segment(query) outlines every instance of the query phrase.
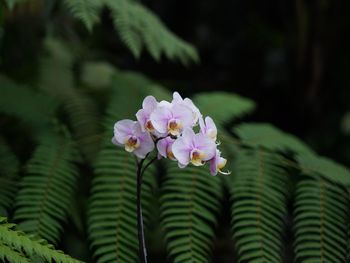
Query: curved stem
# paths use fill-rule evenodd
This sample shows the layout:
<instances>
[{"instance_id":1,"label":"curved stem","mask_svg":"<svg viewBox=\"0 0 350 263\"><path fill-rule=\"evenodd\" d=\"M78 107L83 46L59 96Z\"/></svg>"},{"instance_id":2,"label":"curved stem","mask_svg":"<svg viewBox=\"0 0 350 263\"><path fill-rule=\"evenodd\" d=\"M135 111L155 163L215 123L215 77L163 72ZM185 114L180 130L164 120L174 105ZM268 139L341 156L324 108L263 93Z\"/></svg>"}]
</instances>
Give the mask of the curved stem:
<instances>
[{"instance_id":1,"label":"curved stem","mask_svg":"<svg viewBox=\"0 0 350 263\"><path fill-rule=\"evenodd\" d=\"M142 159L137 165L137 218L138 234L139 248L139 252L140 262L145 263L147 263L147 254L145 242L144 229L142 211L141 198L141 194L142 182L143 172L142 167L145 160L146 159Z\"/></svg>"}]
</instances>

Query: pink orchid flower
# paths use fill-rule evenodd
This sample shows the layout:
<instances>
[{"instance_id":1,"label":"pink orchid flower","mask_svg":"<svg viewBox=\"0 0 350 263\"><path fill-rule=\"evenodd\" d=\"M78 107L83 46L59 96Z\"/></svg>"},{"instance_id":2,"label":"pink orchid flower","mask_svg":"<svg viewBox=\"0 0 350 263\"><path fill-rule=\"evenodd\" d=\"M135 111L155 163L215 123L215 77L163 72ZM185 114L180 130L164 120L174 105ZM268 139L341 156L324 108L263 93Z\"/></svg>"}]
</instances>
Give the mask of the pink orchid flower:
<instances>
[{"instance_id":1,"label":"pink orchid flower","mask_svg":"<svg viewBox=\"0 0 350 263\"><path fill-rule=\"evenodd\" d=\"M171 104L175 105L176 104L183 105L187 107L192 111L193 125L196 125L200 117L202 117L202 116L199 110L194 104L192 100L188 98L183 99L179 93L178 92L174 92L173 95L173 99L171 103Z\"/></svg>"},{"instance_id":2,"label":"pink orchid flower","mask_svg":"<svg viewBox=\"0 0 350 263\"><path fill-rule=\"evenodd\" d=\"M192 114L191 110L186 106L180 104L176 104L166 103L161 102L158 107L154 110L150 116L150 121L151 119L152 124L156 131L162 134L169 134L175 136L179 136L183 130L189 127L193 127L193 123Z\"/></svg>"},{"instance_id":3,"label":"pink orchid flower","mask_svg":"<svg viewBox=\"0 0 350 263\"><path fill-rule=\"evenodd\" d=\"M163 139L162 139L157 142L157 148L159 155L165 158L169 158L171 160L176 160L175 156L174 155L172 150L172 146L175 141L175 139L170 138L172 137L167 137Z\"/></svg>"},{"instance_id":4,"label":"pink orchid flower","mask_svg":"<svg viewBox=\"0 0 350 263\"><path fill-rule=\"evenodd\" d=\"M207 116L204 121L203 118L199 118L199 122L201 133L206 135L213 140L216 141L217 137L217 129L215 124L212 118L208 116Z\"/></svg>"},{"instance_id":5,"label":"pink orchid flower","mask_svg":"<svg viewBox=\"0 0 350 263\"><path fill-rule=\"evenodd\" d=\"M179 163L179 167L183 168L191 162L193 165L198 166L204 165L205 162L211 159L215 156L216 150L216 146L215 142L203 134L201 133L195 134L192 129L187 129L183 132L182 136L175 141L172 146L172 150L175 157Z\"/></svg>"},{"instance_id":6,"label":"pink orchid flower","mask_svg":"<svg viewBox=\"0 0 350 263\"><path fill-rule=\"evenodd\" d=\"M158 104L158 103L154 97L152 96L147 96L143 101L142 105L142 109L141 109L136 113L136 117L139 122L141 126L142 131L154 132L154 128L150 118L151 113L157 108Z\"/></svg>"},{"instance_id":7,"label":"pink orchid flower","mask_svg":"<svg viewBox=\"0 0 350 263\"><path fill-rule=\"evenodd\" d=\"M154 149L154 143L151 136L149 132L143 132L140 125L137 121L127 120L121 120L116 123L114 127L114 136L112 139L113 143L120 146L124 146L126 151L134 153L137 157L142 159L146 157L146 155Z\"/></svg>"},{"instance_id":8,"label":"pink orchid flower","mask_svg":"<svg viewBox=\"0 0 350 263\"><path fill-rule=\"evenodd\" d=\"M225 166L227 162L227 160L226 159L221 157L221 152L218 150L216 150L216 153L214 157L210 161L210 171L213 176L217 175L218 172L222 174L230 174L230 172L222 172L222 170Z\"/></svg>"}]
</instances>

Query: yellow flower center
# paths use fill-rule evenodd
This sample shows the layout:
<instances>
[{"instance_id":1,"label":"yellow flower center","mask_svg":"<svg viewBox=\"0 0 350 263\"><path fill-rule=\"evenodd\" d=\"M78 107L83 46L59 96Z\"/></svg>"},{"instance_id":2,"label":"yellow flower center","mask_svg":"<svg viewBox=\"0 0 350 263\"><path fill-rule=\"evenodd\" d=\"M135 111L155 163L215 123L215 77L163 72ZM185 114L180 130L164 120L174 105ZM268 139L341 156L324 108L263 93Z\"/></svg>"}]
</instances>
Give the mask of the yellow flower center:
<instances>
[{"instance_id":1,"label":"yellow flower center","mask_svg":"<svg viewBox=\"0 0 350 263\"><path fill-rule=\"evenodd\" d=\"M205 154L201 151L195 150L191 152L191 163L196 166L200 166L204 165L203 158L204 160Z\"/></svg>"},{"instance_id":2,"label":"yellow flower center","mask_svg":"<svg viewBox=\"0 0 350 263\"><path fill-rule=\"evenodd\" d=\"M149 120L148 120L145 125L145 129L150 132L154 131L154 126L153 126L151 121Z\"/></svg>"},{"instance_id":3,"label":"yellow flower center","mask_svg":"<svg viewBox=\"0 0 350 263\"><path fill-rule=\"evenodd\" d=\"M125 150L129 152L132 152L140 146L140 145L137 138L133 137L130 137L130 138L126 140L125 145Z\"/></svg>"},{"instance_id":4,"label":"yellow flower center","mask_svg":"<svg viewBox=\"0 0 350 263\"><path fill-rule=\"evenodd\" d=\"M175 120L173 120L168 123L168 133L169 133L174 136L176 136L180 135L180 130L181 132L182 127L181 123L179 123Z\"/></svg>"},{"instance_id":5,"label":"yellow flower center","mask_svg":"<svg viewBox=\"0 0 350 263\"><path fill-rule=\"evenodd\" d=\"M176 160L176 159L172 151L171 150L167 150L167 157L171 160Z\"/></svg>"}]
</instances>

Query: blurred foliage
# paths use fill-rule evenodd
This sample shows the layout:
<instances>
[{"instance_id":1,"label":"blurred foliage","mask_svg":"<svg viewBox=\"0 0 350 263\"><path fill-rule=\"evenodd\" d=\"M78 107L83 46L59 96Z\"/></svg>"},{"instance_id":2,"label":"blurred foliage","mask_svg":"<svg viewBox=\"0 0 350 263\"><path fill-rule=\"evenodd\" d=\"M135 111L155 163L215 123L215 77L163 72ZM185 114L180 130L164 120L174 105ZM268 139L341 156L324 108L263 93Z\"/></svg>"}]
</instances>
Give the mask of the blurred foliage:
<instances>
[{"instance_id":1,"label":"blurred foliage","mask_svg":"<svg viewBox=\"0 0 350 263\"><path fill-rule=\"evenodd\" d=\"M164 76L157 82L136 71L126 70L137 58L146 73L169 66L164 62L157 66L141 52L144 48L157 63L163 55L172 62L179 61L186 65L198 61L197 50L170 32L150 8L135 0L13 1L1 1L0 22L0 214L8 218L0 217L0 262L78 262L65 254L86 262L138 262L135 193L136 177L133 156L111 144L112 126L117 119L133 118L144 97L151 94L159 100L172 98L170 91L163 86L166 82L176 88L170 77ZM309 146L297 137L282 131L271 124L252 122L253 117L259 120L259 112L254 101L228 91L195 92L193 100L203 113L212 117L217 121L221 146L232 174L227 176L210 177L207 167L191 167L180 169L167 162L160 162L146 172L142 195L146 227L146 235L150 262L347 262L350 255L349 208L350 171L344 166L328 158L320 156ZM268 38L273 46L266 54L264 84L286 82L287 76L275 73L285 66L282 46L286 38L255 15L248 19L258 21L245 32L249 37L249 46ZM226 48L224 42L203 30L199 34L202 40L198 45L201 50L213 40L217 49ZM299 11L304 16L300 23L301 37L305 37L308 18L306 7L302 4ZM237 84L253 84L257 71L252 70L250 78L237 77ZM265 98L278 96L284 92L261 90ZM278 104L272 105L282 115L288 104L280 108ZM200 83L204 83L208 76L202 72ZM207 90L207 83L194 88ZM120 43L126 45L131 52L131 57ZM239 13L236 9L227 8L226 12ZM218 60L233 59L222 54ZM300 46L306 45L307 40L301 39ZM234 24L232 30L238 30L240 25ZM347 128L345 115L343 127Z\"/></svg>"}]
</instances>

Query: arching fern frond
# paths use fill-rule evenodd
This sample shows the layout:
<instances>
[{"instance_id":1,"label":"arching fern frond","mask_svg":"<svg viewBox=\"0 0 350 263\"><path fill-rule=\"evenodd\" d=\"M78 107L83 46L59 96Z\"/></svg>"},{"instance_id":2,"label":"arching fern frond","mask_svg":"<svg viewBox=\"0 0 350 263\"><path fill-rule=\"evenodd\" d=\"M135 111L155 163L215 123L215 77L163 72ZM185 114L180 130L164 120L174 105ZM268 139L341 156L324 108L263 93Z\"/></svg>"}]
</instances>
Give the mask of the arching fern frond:
<instances>
[{"instance_id":1,"label":"arching fern frond","mask_svg":"<svg viewBox=\"0 0 350 263\"><path fill-rule=\"evenodd\" d=\"M47 49L50 55L41 59L39 86L42 90L59 101L68 117L70 125L72 129L74 138L78 141L79 148L83 154L89 161L93 160L99 148L99 141L95 136L99 133L98 124L98 114L96 105L94 101L80 90L76 89L72 67L73 67L73 57L68 48L61 43L60 41L52 39L47 39L46 44Z\"/></svg>"},{"instance_id":2,"label":"arching fern frond","mask_svg":"<svg viewBox=\"0 0 350 263\"><path fill-rule=\"evenodd\" d=\"M27 257L24 256L24 255L17 251L11 248L4 244L5 243L0 242L0 260L2 260L2 262L19 263L30 263L30 262Z\"/></svg>"},{"instance_id":3,"label":"arching fern frond","mask_svg":"<svg viewBox=\"0 0 350 263\"><path fill-rule=\"evenodd\" d=\"M315 177L321 176L326 179L341 185L349 187L350 185L350 173L349 169L342 165L337 163L334 161L328 158L313 155L303 154L299 154L296 158L299 164L302 171L307 175L312 176L317 176Z\"/></svg>"},{"instance_id":4,"label":"arching fern frond","mask_svg":"<svg viewBox=\"0 0 350 263\"><path fill-rule=\"evenodd\" d=\"M56 250L43 239L36 239L21 232L14 229L15 225L6 222L6 218L0 217L0 258L6 258L11 263L31 262L28 258L32 257L37 256L47 262L66 263L81 263L83 262L74 259L69 256L64 254L62 251ZM27 258L25 261L25 255Z\"/></svg>"},{"instance_id":5,"label":"arching fern frond","mask_svg":"<svg viewBox=\"0 0 350 263\"><path fill-rule=\"evenodd\" d=\"M138 262L138 245L137 230L136 207L136 166L134 156L123 149L115 147L108 138L103 149L100 153L95 164L95 176L93 180L88 215L88 231L96 262L100 263L109 262ZM155 170L151 167L145 172L142 190L142 205L146 224L149 217L147 208L151 199L150 195L154 186L154 174Z\"/></svg>"},{"instance_id":6,"label":"arching fern frond","mask_svg":"<svg viewBox=\"0 0 350 263\"><path fill-rule=\"evenodd\" d=\"M161 186L161 224L164 229L168 253L173 262L210 262L213 240L215 235L214 232L217 222L217 217L221 209L222 189L219 177L212 177L209 173L207 168L201 167L186 167L186 169L180 169L173 162L168 168L163 182Z\"/></svg>"},{"instance_id":7,"label":"arching fern frond","mask_svg":"<svg viewBox=\"0 0 350 263\"><path fill-rule=\"evenodd\" d=\"M67 213L70 207L77 181L78 172L74 162L77 158L77 153L70 140L59 137L44 137L35 152L28 165L26 174L21 181L21 188L16 199L16 209L14 217L19 223L20 228L28 233L36 234L40 237L44 238L52 243L57 243L60 237L62 230L62 224L66 219Z\"/></svg>"},{"instance_id":8,"label":"arching fern frond","mask_svg":"<svg viewBox=\"0 0 350 263\"><path fill-rule=\"evenodd\" d=\"M91 32L94 25L98 22L99 22L99 15L102 4L102 1L98 0L64 0L64 2L67 7L76 18L81 20L90 32Z\"/></svg>"},{"instance_id":9,"label":"arching fern frond","mask_svg":"<svg viewBox=\"0 0 350 263\"><path fill-rule=\"evenodd\" d=\"M239 262L274 263L278 263L283 262L282 257L282 251L283 247L282 238L282 234L285 227L285 220L287 213L288 177L287 173L280 165L281 161L279 155L267 153L258 149L254 150L241 149L235 163L234 176L231 185L230 193L232 205L232 231Z\"/></svg>"},{"instance_id":10,"label":"arching fern frond","mask_svg":"<svg viewBox=\"0 0 350 263\"><path fill-rule=\"evenodd\" d=\"M319 262L342 263L347 262L347 225L349 217L348 202L345 190L341 187L337 185L329 183L321 178L306 178L298 183L295 195L294 210L294 230L295 236L294 249L296 262Z\"/></svg>"},{"instance_id":11,"label":"arching fern frond","mask_svg":"<svg viewBox=\"0 0 350 263\"><path fill-rule=\"evenodd\" d=\"M195 104L200 108L203 115L212 117L219 125L223 125L234 119L241 117L255 110L255 103L251 100L232 93L222 92L206 92L195 95L193 99Z\"/></svg>"},{"instance_id":12,"label":"arching fern frond","mask_svg":"<svg viewBox=\"0 0 350 263\"><path fill-rule=\"evenodd\" d=\"M17 192L17 183L19 168L19 161L15 155L10 149L1 136L0 139L0 196L0 215L4 215L7 214L8 209L12 207L13 201Z\"/></svg>"},{"instance_id":13,"label":"arching fern frond","mask_svg":"<svg viewBox=\"0 0 350 263\"><path fill-rule=\"evenodd\" d=\"M110 8L115 27L124 43L131 51L137 59L140 55L143 47L146 47L148 51L154 59L159 60L163 54L169 59L174 60L180 60L183 64L187 64L190 62L198 62L199 58L196 49L191 45L187 43L168 30L160 20L153 12L136 1L124 0L104 0L105 4Z\"/></svg>"},{"instance_id":14,"label":"arching fern frond","mask_svg":"<svg viewBox=\"0 0 350 263\"><path fill-rule=\"evenodd\" d=\"M58 105L58 103L54 99L34 91L34 90L29 87L22 85L17 84L8 78L0 74L0 112L13 116L17 118L37 131L38 133L46 129Z\"/></svg>"},{"instance_id":15,"label":"arching fern frond","mask_svg":"<svg viewBox=\"0 0 350 263\"><path fill-rule=\"evenodd\" d=\"M270 124L266 123L244 123L234 127L233 132L237 134L243 144L252 147L262 147L274 151L278 151L285 152L287 151L295 153L303 153L312 155L314 152L306 144L296 137L290 134L285 133Z\"/></svg>"}]
</instances>

